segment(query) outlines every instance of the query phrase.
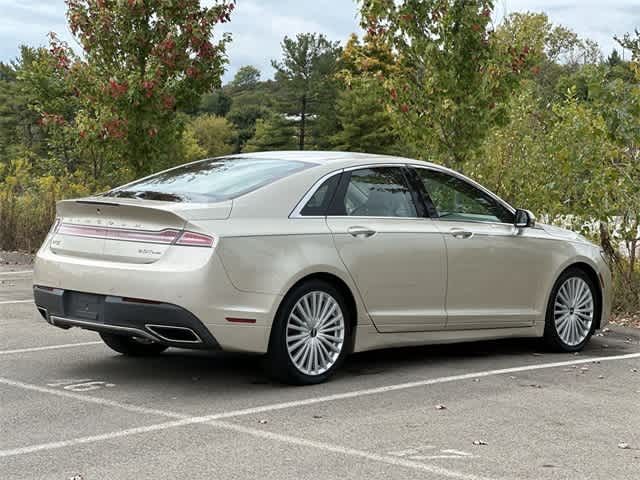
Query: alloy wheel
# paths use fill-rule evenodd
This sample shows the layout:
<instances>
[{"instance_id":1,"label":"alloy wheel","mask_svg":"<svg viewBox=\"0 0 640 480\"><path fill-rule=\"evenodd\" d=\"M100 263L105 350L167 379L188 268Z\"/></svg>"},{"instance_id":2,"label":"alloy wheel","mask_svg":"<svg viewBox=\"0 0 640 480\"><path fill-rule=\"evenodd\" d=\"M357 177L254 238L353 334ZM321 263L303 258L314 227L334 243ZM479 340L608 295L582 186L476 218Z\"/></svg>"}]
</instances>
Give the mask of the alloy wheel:
<instances>
[{"instance_id":1,"label":"alloy wheel","mask_svg":"<svg viewBox=\"0 0 640 480\"><path fill-rule=\"evenodd\" d=\"M337 300L327 293L322 291L313 291L302 296L294 306L289 315L286 328L286 343L289 356L293 364L301 373L312 376L323 374L333 366L340 356L344 345L345 333L345 322L342 310Z\"/></svg>"},{"instance_id":2,"label":"alloy wheel","mask_svg":"<svg viewBox=\"0 0 640 480\"><path fill-rule=\"evenodd\" d=\"M570 277L562 283L556 295L554 306L554 320L556 329L558 336L566 345L575 346L583 342L588 336L591 330L594 318L594 311L595 311L593 294L589 286L585 280L579 277Z\"/></svg>"}]
</instances>

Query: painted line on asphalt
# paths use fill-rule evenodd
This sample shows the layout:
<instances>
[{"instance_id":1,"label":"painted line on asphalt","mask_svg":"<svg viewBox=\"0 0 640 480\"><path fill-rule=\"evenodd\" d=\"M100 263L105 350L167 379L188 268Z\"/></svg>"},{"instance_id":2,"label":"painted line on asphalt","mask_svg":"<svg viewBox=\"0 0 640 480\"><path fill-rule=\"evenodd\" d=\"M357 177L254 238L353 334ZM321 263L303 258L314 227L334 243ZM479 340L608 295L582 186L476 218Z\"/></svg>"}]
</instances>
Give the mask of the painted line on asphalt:
<instances>
[{"instance_id":1,"label":"painted line on asphalt","mask_svg":"<svg viewBox=\"0 0 640 480\"><path fill-rule=\"evenodd\" d=\"M33 270L26 270L24 271L16 271L0 272L0 276L11 275L17 275L32 274L33 272Z\"/></svg>"},{"instance_id":2,"label":"painted line on asphalt","mask_svg":"<svg viewBox=\"0 0 640 480\"><path fill-rule=\"evenodd\" d=\"M530 365L463 374L392 385L300 400L280 403L201 416L190 416L170 411L148 408L87 395L30 384L0 377L0 384L77 400L90 403L117 408L131 412L168 417L174 419L173 421L98 435L5 450L0 450L0 458L61 448L116 438L196 424L209 424L223 428L222 424L219 420L315 404L359 397L449 382L514 373L562 367L597 362L605 362L640 358L640 353L613 356L581 358L569 361ZM345 455L358 456L366 458L385 458L384 462L401 462L406 466L414 462L422 469L436 467L424 464L342 447L324 443L284 436L231 424L224 424L228 428L232 427L238 431L244 429L249 433L266 438L272 438L290 442L311 442L307 445L315 444L316 448L341 450ZM449 471L449 478L469 479L478 478L457 472Z\"/></svg>"},{"instance_id":3,"label":"painted line on asphalt","mask_svg":"<svg viewBox=\"0 0 640 480\"><path fill-rule=\"evenodd\" d=\"M32 299L27 299L23 300L16 300L4 301L0 301L0 305L22 304L33 303L34 303L34 300Z\"/></svg>"},{"instance_id":4,"label":"painted line on asphalt","mask_svg":"<svg viewBox=\"0 0 640 480\"><path fill-rule=\"evenodd\" d=\"M10 350L0 350L0 355L6 355L13 354L34 352L61 349L78 347L101 344L104 342L98 341L92 341L90 342L86 342L67 344L52 345L48 346L26 348Z\"/></svg>"},{"instance_id":5,"label":"painted line on asphalt","mask_svg":"<svg viewBox=\"0 0 640 480\"><path fill-rule=\"evenodd\" d=\"M195 423L208 425L219 429L228 430L262 439L276 441L302 447L313 448L327 452L353 457L426 472L448 478L460 480L492 480L489 478L460 472L430 464L418 462L336 445L257 429L229 423L213 421L201 422L194 422L194 417L177 420L97 435L78 438L74 439L0 451L0 458L27 454L115 439L134 435L154 432L191 425Z\"/></svg>"}]
</instances>

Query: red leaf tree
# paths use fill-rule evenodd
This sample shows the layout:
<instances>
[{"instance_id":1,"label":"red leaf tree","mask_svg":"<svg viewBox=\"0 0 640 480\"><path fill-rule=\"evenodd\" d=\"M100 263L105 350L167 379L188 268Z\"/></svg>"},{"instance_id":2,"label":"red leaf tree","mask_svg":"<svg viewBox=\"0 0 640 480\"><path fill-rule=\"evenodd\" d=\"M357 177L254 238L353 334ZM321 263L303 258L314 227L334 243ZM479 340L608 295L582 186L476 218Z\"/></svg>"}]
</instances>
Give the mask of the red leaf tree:
<instances>
[{"instance_id":1,"label":"red leaf tree","mask_svg":"<svg viewBox=\"0 0 640 480\"><path fill-rule=\"evenodd\" d=\"M211 7L201 7L200 0L67 0L69 28L83 50L83 56L76 58L68 46L54 39L50 49L56 69L65 75L79 101L78 130L86 141L102 141L114 146L136 175L148 173L157 157L167 156L180 137L181 127L175 111L189 108L199 101L201 94L220 86L220 79L227 61L225 50L230 36L222 35L218 41L212 40L215 27L230 20L235 0L219 0Z\"/></svg>"}]
</instances>

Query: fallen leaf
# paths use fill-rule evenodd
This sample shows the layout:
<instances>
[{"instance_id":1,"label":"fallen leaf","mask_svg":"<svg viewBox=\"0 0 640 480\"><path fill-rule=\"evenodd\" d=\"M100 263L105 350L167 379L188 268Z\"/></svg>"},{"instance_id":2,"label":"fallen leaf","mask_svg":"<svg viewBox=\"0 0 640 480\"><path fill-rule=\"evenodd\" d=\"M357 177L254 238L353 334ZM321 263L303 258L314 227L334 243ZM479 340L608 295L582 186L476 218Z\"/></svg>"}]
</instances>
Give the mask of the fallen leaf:
<instances>
[{"instance_id":1,"label":"fallen leaf","mask_svg":"<svg viewBox=\"0 0 640 480\"><path fill-rule=\"evenodd\" d=\"M630 445L628 443L622 442L618 444L618 448L623 449L630 449Z\"/></svg>"},{"instance_id":2,"label":"fallen leaf","mask_svg":"<svg viewBox=\"0 0 640 480\"><path fill-rule=\"evenodd\" d=\"M262 419L257 423L262 424L266 424L269 422L265 419Z\"/></svg>"},{"instance_id":3,"label":"fallen leaf","mask_svg":"<svg viewBox=\"0 0 640 480\"><path fill-rule=\"evenodd\" d=\"M321 419L324 417L320 415L313 415L313 418L316 419Z\"/></svg>"},{"instance_id":4,"label":"fallen leaf","mask_svg":"<svg viewBox=\"0 0 640 480\"><path fill-rule=\"evenodd\" d=\"M473 443L473 445L488 445L488 443L486 441L482 440L474 440Z\"/></svg>"},{"instance_id":5,"label":"fallen leaf","mask_svg":"<svg viewBox=\"0 0 640 480\"><path fill-rule=\"evenodd\" d=\"M638 369L637 368L633 368L632 367L631 372L636 373L638 372Z\"/></svg>"},{"instance_id":6,"label":"fallen leaf","mask_svg":"<svg viewBox=\"0 0 640 480\"><path fill-rule=\"evenodd\" d=\"M606 378L602 375L600 375L596 378L601 379L603 379Z\"/></svg>"},{"instance_id":7,"label":"fallen leaf","mask_svg":"<svg viewBox=\"0 0 640 480\"><path fill-rule=\"evenodd\" d=\"M448 408L445 405L439 404L435 406L435 409L438 410L445 410Z\"/></svg>"}]
</instances>

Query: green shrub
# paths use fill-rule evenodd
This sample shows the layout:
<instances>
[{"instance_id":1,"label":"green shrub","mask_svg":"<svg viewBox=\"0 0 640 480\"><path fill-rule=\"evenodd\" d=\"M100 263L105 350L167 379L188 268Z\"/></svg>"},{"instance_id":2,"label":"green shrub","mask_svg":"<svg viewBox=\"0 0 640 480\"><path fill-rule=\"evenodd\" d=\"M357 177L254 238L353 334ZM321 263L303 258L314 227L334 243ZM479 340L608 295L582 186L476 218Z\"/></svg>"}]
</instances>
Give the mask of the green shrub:
<instances>
[{"instance_id":1,"label":"green shrub","mask_svg":"<svg viewBox=\"0 0 640 480\"><path fill-rule=\"evenodd\" d=\"M26 159L15 159L8 165L0 165L0 249L11 250L35 251L41 244L55 218L55 203L60 199L86 196L97 187L82 174L66 175L61 177L47 176L35 176L31 174L32 170L31 164Z\"/></svg>"}]
</instances>

